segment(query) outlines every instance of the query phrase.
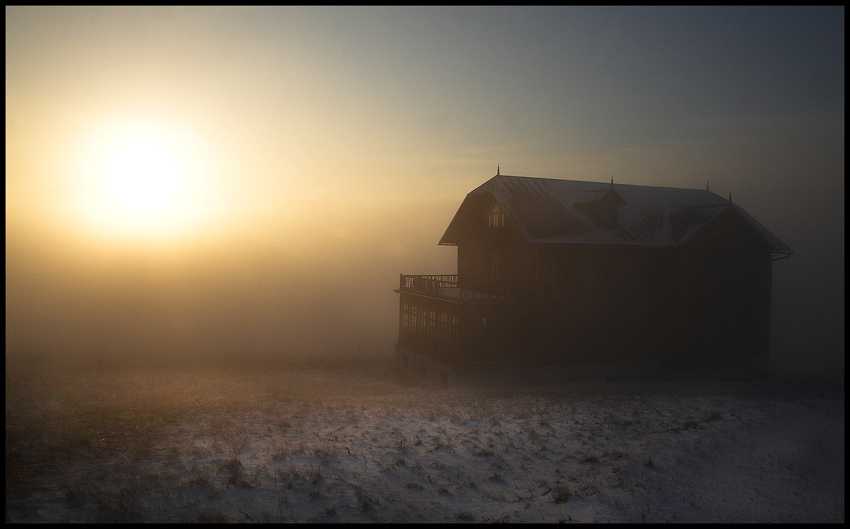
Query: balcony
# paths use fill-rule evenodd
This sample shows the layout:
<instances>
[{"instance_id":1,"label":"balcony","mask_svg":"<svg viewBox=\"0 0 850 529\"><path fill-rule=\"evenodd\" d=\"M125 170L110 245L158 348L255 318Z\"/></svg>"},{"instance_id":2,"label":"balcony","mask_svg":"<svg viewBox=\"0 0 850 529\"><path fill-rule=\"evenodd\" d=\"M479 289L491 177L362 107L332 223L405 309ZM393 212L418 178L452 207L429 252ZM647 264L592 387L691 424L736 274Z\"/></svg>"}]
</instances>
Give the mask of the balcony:
<instances>
[{"instance_id":1,"label":"balcony","mask_svg":"<svg viewBox=\"0 0 850 529\"><path fill-rule=\"evenodd\" d=\"M399 336L398 345L411 353L447 365L462 365L471 363L516 362L517 351L528 351L530 347L532 324L531 304L527 301L483 292L460 286L456 275L402 275L396 292L400 294L399 317Z\"/></svg>"},{"instance_id":2,"label":"balcony","mask_svg":"<svg viewBox=\"0 0 850 529\"><path fill-rule=\"evenodd\" d=\"M451 301L488 301L507 300L506 298L473 290L459 286L456 275L407 275L401 274L399 289L395 292L414 294Z\"/></svg>"}]
</instances>

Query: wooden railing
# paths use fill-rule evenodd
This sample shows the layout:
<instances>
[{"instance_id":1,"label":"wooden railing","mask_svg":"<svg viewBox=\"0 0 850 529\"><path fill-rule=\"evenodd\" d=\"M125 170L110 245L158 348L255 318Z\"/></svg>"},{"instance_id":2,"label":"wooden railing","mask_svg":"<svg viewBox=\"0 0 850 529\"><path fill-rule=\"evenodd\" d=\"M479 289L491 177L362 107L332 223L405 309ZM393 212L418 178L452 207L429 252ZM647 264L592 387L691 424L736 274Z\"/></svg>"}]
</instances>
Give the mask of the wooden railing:
<instances>
[{"instance_id":1,"label":"wooden railing","mask_svg":"<svg viewBox=\"0 0 850 529\"><path fill-rule=\"evenodd\" d=\"M434 297L450 299L471 300L491 300L500 299L499 296L479 292L465 288L459 287L457 280L457 275L408 275L400 274L400 282L399 291L423 294Z\"/></svg>"},{"instance_id":2,"label":"wooden railing","mask_svg":"<svg viewBox=\"0 0 850 529\"><path fill-rule=\"evenodd\" d=\"M412 288L445 287L449 288L453 287L457 287L457 274L443 275L405 275L401 274L400 288Z\"/></svg>"}]
</instances>

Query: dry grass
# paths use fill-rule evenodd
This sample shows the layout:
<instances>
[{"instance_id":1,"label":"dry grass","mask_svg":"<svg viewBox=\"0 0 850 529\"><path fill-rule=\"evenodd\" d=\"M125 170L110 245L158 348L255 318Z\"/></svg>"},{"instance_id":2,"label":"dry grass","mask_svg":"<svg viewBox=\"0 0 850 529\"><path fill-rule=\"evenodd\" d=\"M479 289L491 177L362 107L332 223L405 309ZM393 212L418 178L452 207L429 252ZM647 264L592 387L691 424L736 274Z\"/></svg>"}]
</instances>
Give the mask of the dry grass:
<instances>
[{"instance_id":1,"label":"dry grass","mask_svg":"<svg viewBox=\"0 0 850 529\"><path fill-rule=\"evenodd\" d=\"M575 519L578 513L607 508L624 520L643 520L639 514L666 521L666 513L644 509L649 497L678 486L673 473L691 458L715 460L719 433L747 436L751 417L762 417L759 406L776 406L770 401L698 396L598 395L594 393L436 391L397 388L385 380L325 369L164 369L48 371L7 369L7 519L39 521L38 509L55 508L66 521L138 522L387 521L519 521L535 517L548 520ZM779 452L771 460L793 464L791 456ZM467 510L483 501L488 507Z\"/></svg>"},{"instance_id":2,"label":"dry grass","mask_svg":"<svg viewBox=\"0 0 850 529\"><path fill-rule=\"evenodd\" d=\"M271 470L256 465L248 474L241 458L251 452L250 437L242 425L232 423L233 411L251 409L271 413L274 406L341 402L353 394L365 401L377 396L373 387L355 382L339 387L327 386L319 396L294 380L306 374L348 373L355 371L348 364L303 366L293 371L279 370L274 382L258 386L258 373L268 373L268 366L257 364L246 367L241 362L210 363L202 368L195 366L150 365L126 366L87 361L70 367L57 359L6 357L6 506L25 513L29 508L28 497L67 479L66 467L113 459L123 469L90 482L82 480L64 483L65 498L72 506L95 505L108 515L102 521L151 521L140 506L139 495L162 484L133 481L133 464L143 460L167 461L177 457L179 449L172 446L171 452L153 451L188 417L210 416L196 444L183 448L201 459L222 451L226 459L217 472L200 471L185 483L214 493L224 487L248 488ZM185 521L224 521L223 514L214 508L198 511L196 516L183 517ZM303 474L309 483L320 483L324 478L319 468L289 469L277 473ZM324 466L339 457L338 450L331 445L317 449L314 455ZM283 432L299 426L292 417L272 425ZM278 457L284 459L301 450L289 446L280 448Z\"/></svg>"},{"instance_id":3,"label":"dry grass","mask_svg":"<svg viewBox=\"0 0 850 529\"><path fill-rule=\"evenodd\" d=\"M67 463L98 460L109 454L122 454L132 460L148 457L151 446L163 435L168 426L173 424L193 406L183 398L184 391L180 383L164 382L156 400L149 399L148 377L129 377L121 387L107 387L86 375L53 374L43 378L18 378L19 383L6 386L6 505L14 504L22 498L27 488L37 486L37 480L55 474Z\"/></svg>"},{"instance_id":4,"label":"dry grass","mask_svg":"<svg viewBox=\"0 0 850 529\"><path fill-rule=\"evenodd\" d=\"M204 371L145 368L121 372L121 377L110 377L111 367L84 367L71 370L44 362L16 362L7 358L6 371L6 504L19 504L27 489L38 486L38 479L56 475L68 463L100 460L110 454L119 454L132 461L150 456L151 447L166 434L168 429L188 414L219 413L245 405L248 398L261 399L274 395L280 398L280 386L265 388L250 387L251 377L232 376L232 370L208 369ZM244 432L230 428L228 424L211 421L209 427L234 461L248 446ZM203 517L215 519L214 513L206 513Z\"/></svg>"}]
</instances>

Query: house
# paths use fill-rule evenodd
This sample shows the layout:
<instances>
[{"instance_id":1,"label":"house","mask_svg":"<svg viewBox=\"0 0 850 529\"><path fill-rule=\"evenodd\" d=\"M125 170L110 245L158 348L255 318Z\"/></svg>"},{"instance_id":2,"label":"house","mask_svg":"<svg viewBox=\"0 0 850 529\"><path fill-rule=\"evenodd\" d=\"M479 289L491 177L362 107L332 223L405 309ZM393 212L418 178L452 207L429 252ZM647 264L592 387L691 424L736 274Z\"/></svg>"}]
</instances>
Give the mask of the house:
<instances>
[{"instance_id":1,"label":"house","mask_svg":"<svg viewBox=\"0 0 850 529\"><path fill-rule=\"evenodd\" d=\"M443 386L496 380L541 383L597 377L656 375L695 370L766 370L769 349L772 261L792 256L793 251L734 202L706 190L588 182L501 175L497 175L467 194L438 244L457 246L457 275L400 275L399 337L395 349L396 372L420 383Z\"/></svg>"}]
</instances>

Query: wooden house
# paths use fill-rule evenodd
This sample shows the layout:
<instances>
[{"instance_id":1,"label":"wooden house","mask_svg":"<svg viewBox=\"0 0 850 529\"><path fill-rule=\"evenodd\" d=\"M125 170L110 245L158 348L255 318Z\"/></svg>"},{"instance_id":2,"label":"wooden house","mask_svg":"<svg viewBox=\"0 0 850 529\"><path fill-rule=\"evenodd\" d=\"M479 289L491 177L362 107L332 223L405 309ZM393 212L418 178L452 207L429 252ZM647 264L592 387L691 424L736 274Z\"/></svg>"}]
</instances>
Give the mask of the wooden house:
<instances>
[{"instance_id":1,"label":"wooden house","mask_svg":"<svg viewBox=\"0 0 850 529\"><path fill-rule=\"evenodd\" d=\"M686 370L721 369L766 370L769 349L772 261L792 255L793 251L730 199L702 190L562 180L498 175L468 193L438 244L457 246L457 275L400 275L399 336L395 351L397 373L429 386L498 381L546 383L598 376L649 376Z\"/></svg>"}]
</instances>

